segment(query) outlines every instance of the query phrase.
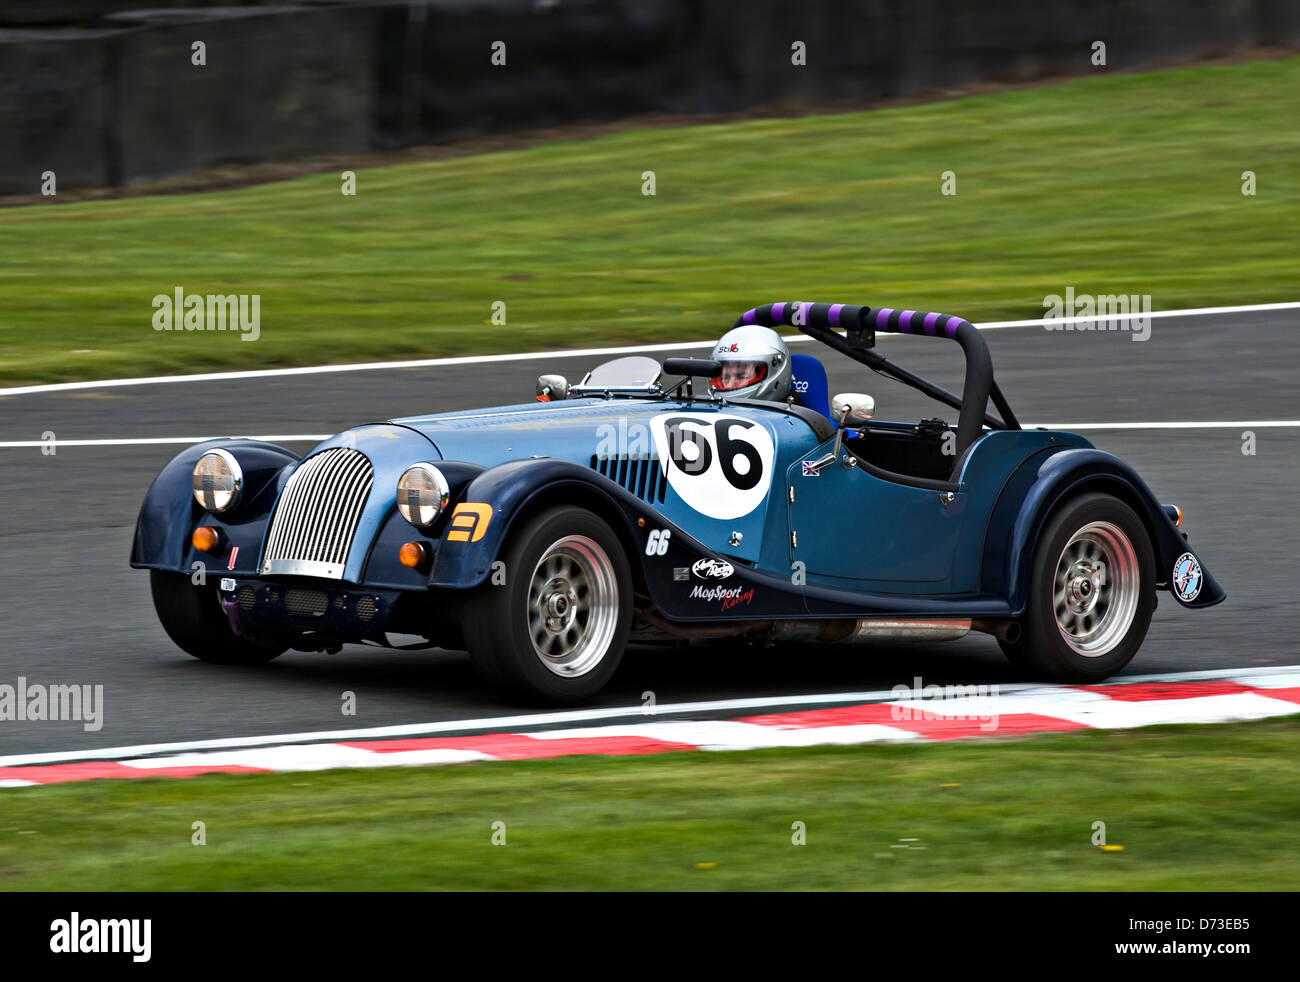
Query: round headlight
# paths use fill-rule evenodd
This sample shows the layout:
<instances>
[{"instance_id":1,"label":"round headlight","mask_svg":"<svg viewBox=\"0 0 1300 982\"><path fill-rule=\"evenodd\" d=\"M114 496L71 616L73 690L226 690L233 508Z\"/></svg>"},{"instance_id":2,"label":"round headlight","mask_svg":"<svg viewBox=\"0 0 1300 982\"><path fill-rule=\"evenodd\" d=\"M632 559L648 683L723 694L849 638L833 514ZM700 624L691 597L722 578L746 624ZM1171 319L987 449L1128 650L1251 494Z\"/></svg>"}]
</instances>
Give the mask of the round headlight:
<instances>
[{"instance_id":1,"label":"round headlight","mask_svg":"<svg viewBox=\"0 0 1300 982\"><path fill-rule=\"evenodd\" d=\"M230 509L239 499L244 480L241 468L234 456L227 451L218 449L207 452L196 462L193 472L193 494L200 505L209 512L219 513Z\"/></svg>"},{"instance_id":2,"label":"round headlight","mask_svg":"<svg viewBox=\"0 0 1300 982\"><path fill-rule=\"evenodd\" d=\"M449 501L449 486L441 471L429 464L421 463L413 466L403 473L397 484L397 505L402 516L412 525L423 528L430 526L437 520Z\"/></svg>"}]
</instances>

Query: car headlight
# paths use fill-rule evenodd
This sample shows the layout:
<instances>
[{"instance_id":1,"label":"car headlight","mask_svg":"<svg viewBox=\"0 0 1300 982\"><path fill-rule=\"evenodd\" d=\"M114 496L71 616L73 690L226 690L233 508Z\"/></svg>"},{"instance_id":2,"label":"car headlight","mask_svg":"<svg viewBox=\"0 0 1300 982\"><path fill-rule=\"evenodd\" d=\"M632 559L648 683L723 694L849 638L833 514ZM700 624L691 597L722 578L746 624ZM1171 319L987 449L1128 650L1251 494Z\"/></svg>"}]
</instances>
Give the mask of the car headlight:
<instances>
[{"instance_id":1,"label":"car headlight","mask_svg":"<svg viewBox=\"0 0 1300 982\"><path fill-rule=\"evenodd\" d=\"M193 470L192 483L194 497L203 508L210 512L217 513L227 511L238 502L243 488L244 478L237 460L227 451L218 449L207 452L198 459Z\"/></svg>"},{"instance_id":2,"label":"car headlight","mask_svg":"<svg viewBox=\"0 0 1300 982\"><path fill-rule=\"evenodd\" d=\"M449 485L441 472L431 464L421 463L413 466L404 472L397 484L397 504L402 517L414 526L424 528L433 525L449 502Z\"/></svg>"}]
</instances>

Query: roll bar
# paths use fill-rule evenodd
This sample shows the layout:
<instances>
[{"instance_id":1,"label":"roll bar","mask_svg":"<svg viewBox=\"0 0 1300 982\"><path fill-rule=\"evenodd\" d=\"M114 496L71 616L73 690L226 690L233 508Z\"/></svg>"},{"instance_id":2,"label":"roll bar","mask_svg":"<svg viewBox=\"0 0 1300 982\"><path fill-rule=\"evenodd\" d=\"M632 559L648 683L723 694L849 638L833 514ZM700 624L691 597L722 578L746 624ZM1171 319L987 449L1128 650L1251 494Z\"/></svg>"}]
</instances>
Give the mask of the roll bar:
<instances>
[{"instance_id":1,"label":"roll bar","mask_svg":"<svg viewBox=\"0 0 1300 982\"><path fill-rule=\"evenodd\" d=\"M956 452L958 457L979 438L983 424L995 429L1021 429L994 378L991 358L986 343L975 325L954 315L843 304L782 302L753 307L740 316L733 327L755 324L771 327L781 325L794 327L877 372L915 388L959 411ZM965 377L960 397L896 365L873 350L876 331L948 338L961 345L965 358ZM1003 418L997 418L986 411L990 396Z\"/></svg>"}]
</instances>

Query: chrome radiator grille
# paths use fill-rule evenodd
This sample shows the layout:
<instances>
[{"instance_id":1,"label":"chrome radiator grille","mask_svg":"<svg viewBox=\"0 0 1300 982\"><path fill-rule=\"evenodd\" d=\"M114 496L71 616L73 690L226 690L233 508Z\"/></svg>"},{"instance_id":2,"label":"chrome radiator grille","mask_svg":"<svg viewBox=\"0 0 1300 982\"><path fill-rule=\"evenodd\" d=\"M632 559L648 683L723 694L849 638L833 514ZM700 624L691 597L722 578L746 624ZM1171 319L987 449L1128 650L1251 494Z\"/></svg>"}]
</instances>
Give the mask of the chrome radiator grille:
<instances>
[{"instance_id":1,"label":"chrome radiator grille","mask_svg":"<svg viewBox=\"0 0 1300 982\"><path fill-rule=\"evenodd\" d=\"M341 579L351 544L373 481L373 469L368 458L358 451L344 448L331 448L309 458L296 469L282 493L271 521L261 569L262 574L286 574Z\"/></svg>"}]
</instances>

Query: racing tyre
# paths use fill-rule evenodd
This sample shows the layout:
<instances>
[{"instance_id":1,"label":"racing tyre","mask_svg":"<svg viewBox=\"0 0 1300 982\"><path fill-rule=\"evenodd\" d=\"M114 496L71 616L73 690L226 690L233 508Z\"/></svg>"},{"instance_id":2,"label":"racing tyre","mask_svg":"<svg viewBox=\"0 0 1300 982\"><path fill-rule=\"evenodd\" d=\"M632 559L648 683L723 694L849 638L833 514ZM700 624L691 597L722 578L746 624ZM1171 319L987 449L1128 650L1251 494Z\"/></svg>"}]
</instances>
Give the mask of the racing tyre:
<instances>
[{"instance_id":1,"label":"racing tyre","mask_svg":"<svg viewBox=\"0 0 1300 982\"><path fill-rule=\"evenodd\" d=\"M485 680L524 699L571 704L591 697L606 684L619 665L631 627L632 575L619 538L601 519L584 509L565 506L534 515L514 533L501 556L505 563L505 585L484 584L467 596L462 625L472 664Z\"/></svg>"},{"instance_id":2,"label":"racing tyre","mask_svg":"<svg viewBox=\"0 0 1300 982\"><path fill-rule=\"evenodd\" d=\"M1098 681L1119 672L1133 658L1145 637L1155 605L1155 573L1152 547L1144 524L1127 504L1109 495L1091 492L1067 502L1049 519L1033 561L1028 603L1017 642L999 642L1008 658L1016 666L1055 680L1078 682Z\"/></svg>"},{"instance_id":3,"label":"racing tyre","mask_svg":"<svg viewBox=\"0 0 1300 982\"><path fill-rule=\"evenodd\" d=\"M283 653L288 646L271 641L235 635L228 618L220 606L215 585L195 586L187 574L160 570L150 570L150 584L155 608L163 628L172 641L189 654L204 661L223 664L248 665L264 663Z\"/></svg>"}]
</instances>

